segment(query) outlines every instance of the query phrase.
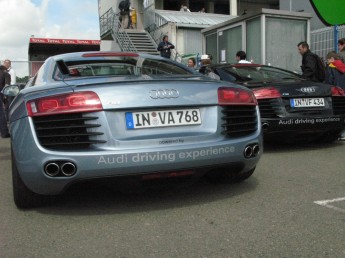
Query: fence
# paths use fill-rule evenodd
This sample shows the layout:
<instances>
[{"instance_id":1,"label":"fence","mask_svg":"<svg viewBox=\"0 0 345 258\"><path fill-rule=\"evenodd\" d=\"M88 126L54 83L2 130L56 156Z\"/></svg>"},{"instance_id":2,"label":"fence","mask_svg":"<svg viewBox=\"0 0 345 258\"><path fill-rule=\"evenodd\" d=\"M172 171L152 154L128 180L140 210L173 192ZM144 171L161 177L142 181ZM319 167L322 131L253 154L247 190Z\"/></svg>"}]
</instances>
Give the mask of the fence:
<instances>
[{"instance_id":1,"label":"fence","mask_svg":"<svg viewBox=\"0 0 345 258\"><path fill-rule=\"evenodd\" d=\"M45 61L23 61L11 60L11 65L13 69L14 69L16 73L16 77L22 78L25 77L30 77L34 76L37 72L38 70L44 62Z\"/></svg>"},{"instance_id":2,"label":"fence","mask_svg":"<svg viewBox=\"0 0 345 258\"><path fill-rule=\"evenodd\" d=\"M335 31L334 27L328 27L326 28L319 29L311 32L311 39L310 46L311 50L322 58L325 59L326 56L328 52L332 51L336 51L336 49L334 49L334 43ZM345 38L345 26L343 25L344 26L339 26L337 27L338 33L338 38Z\"/></svg>"}]
</instances>

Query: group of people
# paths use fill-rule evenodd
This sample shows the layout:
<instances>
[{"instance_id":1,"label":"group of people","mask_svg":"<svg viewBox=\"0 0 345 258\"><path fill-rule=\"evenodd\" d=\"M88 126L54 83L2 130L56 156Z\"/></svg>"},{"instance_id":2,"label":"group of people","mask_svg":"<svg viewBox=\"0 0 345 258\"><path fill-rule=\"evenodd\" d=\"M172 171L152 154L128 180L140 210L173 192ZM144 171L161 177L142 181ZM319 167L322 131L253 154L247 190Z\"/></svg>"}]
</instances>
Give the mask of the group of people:
<instances>
[{"instance_id":1,"label":"group of people","mask_svg":"<svg viewBox=\"0 0 345 258\"><path fill-rule=\"evenodd\" d=\"M297 45L299 53L302 55L302 77L308 80L313 81L320 82L324 82L328 84L340 87L345 91L345 38L343 38L338 40L338 53L334 51L329 52L326 56L326 68L321 59L315 54L310 51L309 46L306 42L301 42ZM340 140L345 140L345 129L340 136Z\"/></svg>"},{"instance_id":2,"label":"group of people","mask_svg":"<svg viewBox=\"0 0 345 258\"><path fill-rule=\"evenodd\" d=\"M128 0L124 0L120 2L118 7L120 10L120 15L121 27L125 29L132 29L136 28L137 20L137 16L136 9L132 7L130 1Z\"/></svg>"},{"instance_id":3,"label":"group of people","mask_svg":"<svg viewBox=\"0 0 345 258\"><path fill-rule=\"evenodd\" d=\"M4 60L2 65L0 65L0 93L6 85L16 84L16 75L14 70L11 66L11 62L9 59L5 59L7 60ZM7 138L11 135L9 135L9 131L7 126L7 122L5 114L3 99L1 97L0 99L0 130L1 138Z\"/></svg>"},{"instance_id":4,"label":"group of people","mask_svg":"<svg viewBox=\"0 0 345 258\"><path fill-rule=\"evenodd\" d=\"M307 42L301 42L297 45L299 53L302 55L302 67L301 65L302 73L302 77L306 79L311 81L322 82L333 85L338 86L345 89L345 38L343 38L338 40L338 47L339 53L333 51L329 52L326 56L326 63L325 67L320 57L315 54L311 52L309 46Z\"/></svg>"},{"instance_id":5,"label":"group of people","mask_svg":"<svg viewBox=\"0 0 345 258\"><path fill-rule=\"evenodd\" d=\"M215 76L214 75L209 73L207 67L208 66L212 63L212 56L208 54L204 54L206 55L201 55L200 60L200 66L201 66L199 70L200 73L208 75L210 77L215 78ZM253 63L251 62L246 60L246 52L241 50L236 53L235 58L238 63ZM196 69L197 67L196 61L195 58L191 57L192 58L189 58L186 65L192 69Z\"/></svg>"}]
</instances>

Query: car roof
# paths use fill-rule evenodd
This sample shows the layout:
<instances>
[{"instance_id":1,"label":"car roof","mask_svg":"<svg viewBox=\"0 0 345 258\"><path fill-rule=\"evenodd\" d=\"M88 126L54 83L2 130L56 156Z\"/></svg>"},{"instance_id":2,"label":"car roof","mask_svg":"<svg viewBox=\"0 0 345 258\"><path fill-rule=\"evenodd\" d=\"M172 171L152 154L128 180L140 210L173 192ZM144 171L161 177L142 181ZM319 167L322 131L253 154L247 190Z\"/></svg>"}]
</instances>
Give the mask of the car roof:
<instances>
[{"instance_id":1,"label":"car roof","mask_svg":"<svg viewBox=\"0 0 345 258\"><path fill-rule=\"evenodd\" d=\"M81 59L89 57L101 58L112 57L139 57L146 58L163 59L167 59L157 55L153 55L139 52L125 52L105 51L88 51L86 52L78 52L68 53L52 56L52 57L55 61L58 60L65 59L63 60L74 59Z\"/></svg>"},{"instance_id":2,"label":"car roof","mask_svg":"<svg viewBox=\"0 0 345 258\"><path fill-rule=\"evenodd\" d=\"M209 66L212 67L230 67L228 66L233 67L264 67L268 65L257 64L253 63L225 63L223 64L213 64Z\"/></svg>"}]
</instances>

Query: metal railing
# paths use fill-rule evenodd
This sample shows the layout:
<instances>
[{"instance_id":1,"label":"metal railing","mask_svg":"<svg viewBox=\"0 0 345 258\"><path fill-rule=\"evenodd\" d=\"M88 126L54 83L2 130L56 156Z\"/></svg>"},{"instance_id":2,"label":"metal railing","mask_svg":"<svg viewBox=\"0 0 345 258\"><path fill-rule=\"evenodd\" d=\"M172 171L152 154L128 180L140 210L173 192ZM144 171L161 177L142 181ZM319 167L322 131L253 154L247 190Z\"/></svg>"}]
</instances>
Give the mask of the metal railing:
<instances>
[{"instance_id":1,"label":"metal railing","mask_svg":"<svg viewBox=\"0 0 345 258\"><path fill-rule=\"evenodd\" d=\"M148 12L151 12L150 19L153 23L147 25L145 29L151 36L156 43L157 45L161 42L164 35L168 35L168 33L163 31L161 28L169 23L165 18L151 10L148 10ZM176 60L174 61L182 62L182 55L180 55L176 49L171 49L171 59Z\"/></svg>"},{"instance_id":2,"label":"metal railing","mask_svg":"<svg viewBox=\"0 0 345 258\"><path fill-rule=\"evenodd\" d=\"M120 13L116 14L113 9L114 8L110 8L109 10L100 17L100 31L101 37L107 34L107 33L111 33L111 34L113 38L118 44L121 50L125 52L137 52L137 50L131 40L126 31L126 29L122 28L122 24L120 20Z\"/></svg>"},{"instance_id":3,"label":"metal railing","mask_svg":"<svg viewBox=\"0 0 345 258\"><path fill-rule=\"evenodd\" d=\"M334 46L337 45L334 41L335 37L335 29L334 27L327 27L321 29L315 30L311 32L311 39L310 46L311 50L322 58L326 59L325 58L328 52L333 51L335 51ZM339 39L345 37L345 27L344 25L342 26L338 26L336 29L337 29L338 37Z\"/></svg>"}]
</instances>

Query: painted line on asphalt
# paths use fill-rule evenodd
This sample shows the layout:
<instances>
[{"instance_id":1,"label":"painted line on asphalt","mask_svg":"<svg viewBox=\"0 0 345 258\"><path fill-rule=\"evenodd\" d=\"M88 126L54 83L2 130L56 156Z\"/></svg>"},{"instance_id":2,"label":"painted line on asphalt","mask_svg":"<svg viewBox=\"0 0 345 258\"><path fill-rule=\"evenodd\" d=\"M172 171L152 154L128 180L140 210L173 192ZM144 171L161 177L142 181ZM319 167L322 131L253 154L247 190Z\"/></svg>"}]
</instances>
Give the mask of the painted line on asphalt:
<instances>
[{"instance_id":1,"label":"painted line on asphalt","mask_svg":"<svg viewBox=\"0 0 345 258\"><path fill-rule=\"evenodd\" d=\"M340 208L332 205L330 205L330 203L341 202L341 201L345 201L345 197L341 197L343 198L339 198L328 200L326 200L314 201L315 205L316 204L329 208L339 212L345 213L345 209Z\"/></svg>"}]
</instances>

